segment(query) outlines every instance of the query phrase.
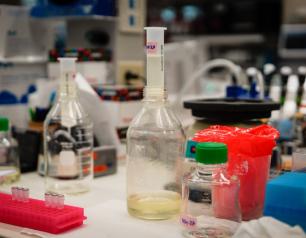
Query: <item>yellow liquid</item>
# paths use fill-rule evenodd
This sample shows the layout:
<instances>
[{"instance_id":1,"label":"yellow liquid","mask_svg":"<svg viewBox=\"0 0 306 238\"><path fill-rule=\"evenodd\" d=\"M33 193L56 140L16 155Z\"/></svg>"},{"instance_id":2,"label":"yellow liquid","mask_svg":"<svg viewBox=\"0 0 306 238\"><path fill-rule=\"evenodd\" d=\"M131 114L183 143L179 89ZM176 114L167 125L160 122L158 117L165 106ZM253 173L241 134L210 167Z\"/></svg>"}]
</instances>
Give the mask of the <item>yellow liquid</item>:
<instances>
[{"instance_id":1,"label":"yellow liquid","mask_svg":"<svg viewBox=\"0 0 306 238\"><path fill-rule=\"evenodd\" d=\"M4 176L0 176L0 185L3 184L10 184L15 182L19 180L20 176L20 172L16 167L6 166L1 166L0 169L0 174L4 173L5 174Z\"/></svg>"},{"instance_id":2,"label":"yellow liquid","mask_svg":"<svg viewBox=\"0 0 306 238\"><path fill-rule=\"evenodd\" d=\"M171 218L176 215L180 212L181 198L180 194L176 192L168 191L159 191L161 192L150 193L134 194L129 196L127 201L128 209L129 214L136 217L144 219L157 220L167 219Z\"/></svg>"}]
</instances>

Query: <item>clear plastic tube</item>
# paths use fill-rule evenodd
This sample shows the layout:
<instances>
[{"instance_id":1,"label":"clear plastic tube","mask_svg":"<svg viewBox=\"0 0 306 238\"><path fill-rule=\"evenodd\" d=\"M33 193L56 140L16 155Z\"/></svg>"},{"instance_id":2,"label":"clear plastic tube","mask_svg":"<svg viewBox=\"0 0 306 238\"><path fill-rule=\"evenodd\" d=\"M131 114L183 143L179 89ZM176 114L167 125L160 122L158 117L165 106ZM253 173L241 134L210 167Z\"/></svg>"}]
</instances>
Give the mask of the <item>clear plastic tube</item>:
<instances>
[{"instance_id":1,"label":"clear plastic tube","mask_svg":"<svg viewBox=\"0 0 306 238\"><path fill-rule=\"evenodd\" d=\"M17 200L17 194L16 196L17 192L17 187L12 187L11 190L12 196L12 200Z\"/></svg>"},{"instance_id":2,"label":"clear plastic tube","mask_svg":"<svg viewBox=\"0 0 306 238\"><path fill-rule=\"evenodd\" d=\"M22 197L23 202L28 202L29 200L29 188L23 188L23 199Z\"/></svg>"},{"instance_id":3,"label":"clear plastic tube","mask_svg":"<svg viewBox=\"0 0 306 238\"><path fill-rule=\"evenodd\" d=\"M75 74L76 70L76 62L77 58L68 58L64 57L66 58L59 58L60 66L60 74L61 72L60 79L60 94L67 95L71 97L75 97L77 94L76 84L74 81Z\"/></svg>"},{"instance_id":4,"label":"clear plastic tube","mask_svg":"<svg viewBox=\"0 0 306 238\"><path fill-rule=\"evenodd\" d=\"M147 72L147 83L145 93L146 97L154 96L159 97L164 97L164 87L165 89L164 80L164 31L167 29L164 27L145 27L146 33L146 38Z\"/></svg>"},{"instance_id":5,"label":"clear plastic tube","mask_svg":"<svg viewBox=\"0 0 306 238\"><path fill-rule=\"evenodd\" d=\"M45 196L45 205L46 207L50 207L50 200L51 194L48 192L46 192L44 198Z\"/></svg>"}]
</instances>

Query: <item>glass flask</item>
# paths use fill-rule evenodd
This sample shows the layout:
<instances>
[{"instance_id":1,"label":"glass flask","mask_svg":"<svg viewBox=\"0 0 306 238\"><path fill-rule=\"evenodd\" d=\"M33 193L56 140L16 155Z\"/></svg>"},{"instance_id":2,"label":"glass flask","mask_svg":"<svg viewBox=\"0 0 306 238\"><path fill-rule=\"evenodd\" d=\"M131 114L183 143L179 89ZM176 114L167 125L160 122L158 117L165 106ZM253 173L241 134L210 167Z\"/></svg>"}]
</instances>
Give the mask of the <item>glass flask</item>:
<instances>
[{"instance_id":1,"label":"glass flask","mask_svg":"<svg viewBox=\"0 0 306 238\"><path fill-rule=\"evenodd\" d=\"M133 120L128 130L127 137L127 197L128 212L134 216L145 219L167 219L179 213L181 201L181 168L183 160L185 137L181 124L170 109L165 98L166 97L152 97L146 96L143 102L143 107L139 114Z\"/></svg>"},{"instance_id":2,"label":"glass flask","mask_svg":"<svg viewBox=\"0 0 306 238\"><path fill-rule=\"evenodd\" d=\"M93 141L93 124L87 113L83 109L78 99L76 83L74 82L75 72L75 58L60 58L61 74L60 85L57 100L47 116L44 125L44 144L45 166L45 180L46 190L50 192L55 192L63 194L75 194L85 192L89 190L90 183L93 178L93 157L92 153Z\"/></svg>"},{"instance_id":3,"label":"glass flask","mask_svg":"<svg viewBox=\"0 0 306 238\"><path fill-rule=\"evenodd\" d=\"M18 145L16 141L13 137L11 137L9 125L9 120L6 118L0 118L0 185L3 184L9 184L19 180L20 176L20 164L18 150Z\"/></svg>"},{"instance_id":4,"label":"glass flask","mask_svg":"<svg viewBox=\"0 0 306 238\"><path fill-rule=\"evenodd\" d=\"M226 172L227 158L227 148L225 144L219 143L198 143L196 146L196 156L197 166L195 171L183 178L182 191L182 196L181 223L184 229L183 233L185 237L208 237L230 237L234 234L232 227L235 227L236 223L232 223L227 221L241 222L241 213L239 205L239 179L233 175L230 179Z\"/></svg>"},{"instance_id":5,"label":"glass flask","mask_svg":"<svg viewBox=\"0 0 306 238\"><path fill-rule=\"evenodd\" d=\"M147 33L146 38L147 43L146 47L147 59L147 81L144 93L143 108L133 120L129 127L127 134L127 205L129 214L139 218L148 219L167 219L179 213L181 200L181 167L182 167L185 137L181 124L169 107L164 86L164 27L145 27Z\"/></svg>"}]
</instances>

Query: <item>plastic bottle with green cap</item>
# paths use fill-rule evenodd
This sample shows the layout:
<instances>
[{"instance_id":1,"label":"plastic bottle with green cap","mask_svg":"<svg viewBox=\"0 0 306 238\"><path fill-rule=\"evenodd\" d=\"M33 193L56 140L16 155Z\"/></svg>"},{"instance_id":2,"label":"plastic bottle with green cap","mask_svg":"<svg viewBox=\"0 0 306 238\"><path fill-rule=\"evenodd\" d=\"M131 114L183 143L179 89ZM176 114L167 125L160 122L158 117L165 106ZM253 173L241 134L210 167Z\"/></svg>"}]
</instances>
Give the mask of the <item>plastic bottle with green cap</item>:
<instances>
[{"instance_id":1,"label":"plastic bottle with green cap","mask_svg":"<svg viewBox=\"0 0 306 238\"><path fill-rule=\"evenodd\" d=\"M234 176L228 176L226 172L227 161L228 159L227 146L222 143L206 142L196 144L196 158L197 166L194 172L183 177L182 192L182 200L183 198L180 221L183 227L183 233L185 237L216 237L211 234L221 234L217 237L230 237L234 232L233 228L241 219L241 214L239 204L239 180ZM227 228L224 224L224 220L229 220L231 225Z\"/></svg>"},{"instance_id":2,"label":"plastic bottle with green cap","mask_svg":"<svg viewBox=\"0 0 306 238\"><path fill-rule=\"evenodd\" d=\"M20 166L18 150L18 145L15 139L11 137L10 130L10 124L8 119L4 117L0 117L0 185L3 184L8 184L12 183L16 181L20 178Z\"/></svg>"}]
</instances>

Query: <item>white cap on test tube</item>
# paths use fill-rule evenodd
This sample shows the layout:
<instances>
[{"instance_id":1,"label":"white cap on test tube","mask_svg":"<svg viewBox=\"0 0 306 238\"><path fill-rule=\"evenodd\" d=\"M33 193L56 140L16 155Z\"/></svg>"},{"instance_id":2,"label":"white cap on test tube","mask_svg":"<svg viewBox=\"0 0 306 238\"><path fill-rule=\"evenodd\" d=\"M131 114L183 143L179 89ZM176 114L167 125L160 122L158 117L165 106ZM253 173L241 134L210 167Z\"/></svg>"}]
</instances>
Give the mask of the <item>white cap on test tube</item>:
<instances>
[{"instance_id":1,"label":"white cap on test tube","mask_svg":"<svg viewBox=\"0 0 306 238\"><path fill-rule=\"evenodd\" d=\"M60 63L60 72L75 72L76 70L76 62L77 58L63 57L62 58L58 58L58 59Z\"/></svg>"}]
</instances>

